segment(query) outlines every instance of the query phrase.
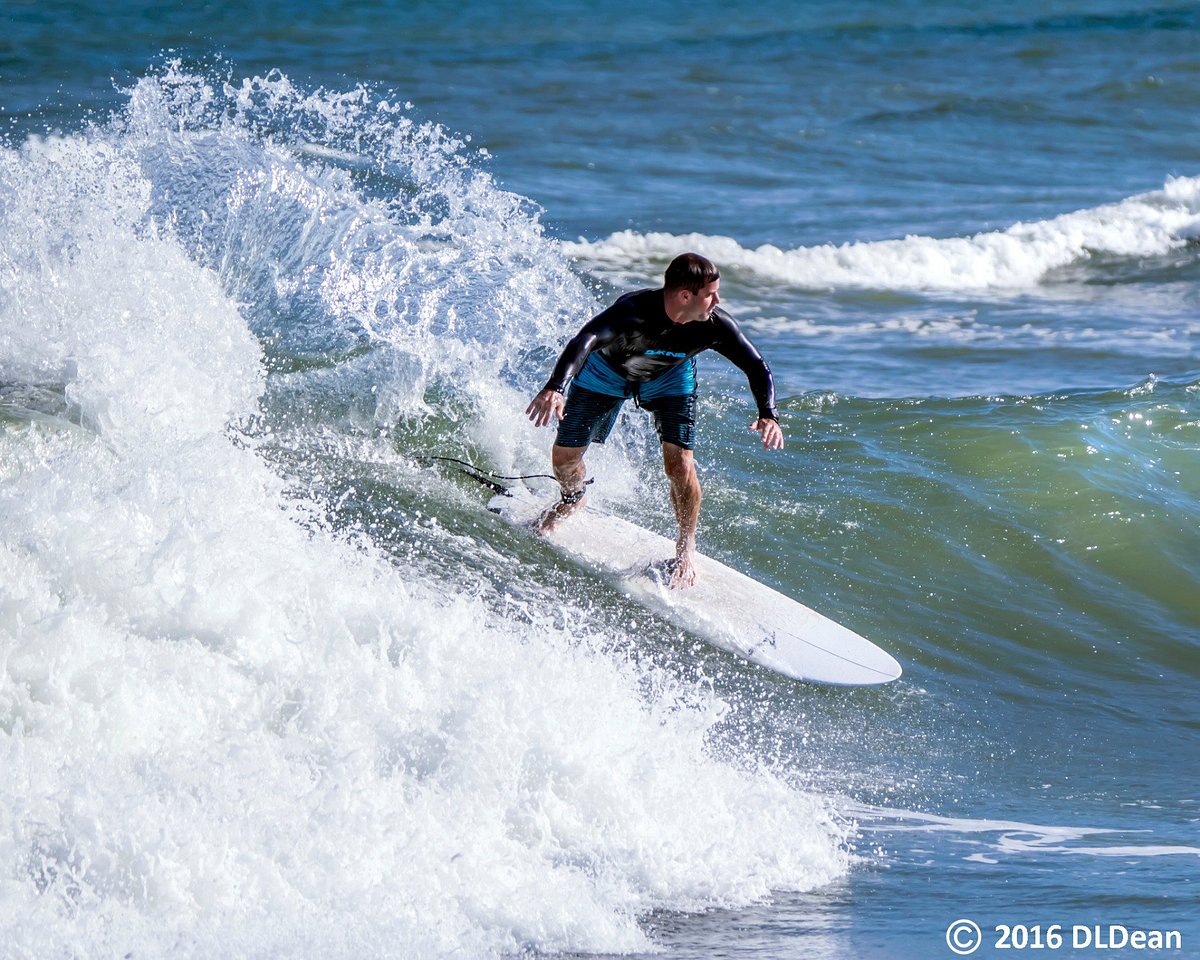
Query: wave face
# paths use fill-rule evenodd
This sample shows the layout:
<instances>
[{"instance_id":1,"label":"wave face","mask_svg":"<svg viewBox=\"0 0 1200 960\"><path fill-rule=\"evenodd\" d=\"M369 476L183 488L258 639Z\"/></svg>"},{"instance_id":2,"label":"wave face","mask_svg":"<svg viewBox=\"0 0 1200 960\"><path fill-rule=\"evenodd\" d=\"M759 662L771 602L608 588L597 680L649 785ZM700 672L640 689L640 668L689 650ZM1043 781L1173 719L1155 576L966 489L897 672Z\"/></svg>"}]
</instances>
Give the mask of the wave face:
<instances>
[{"instance_id":1,"label":"wave face","mask_svg":"<svg viewBox=\"0 0 1200 960\"><path fill-rule=\"evenodd\" d=\"M927 618L952 621L957 642L919 654L921 662L936 658L947 674L990 664L986 687L1018 699L1036 689L1093 690L1095 703L1119 701L1123 710L1149 724L1196 698L1181 693L1179 703L1165 708L1153 686L1163 676L1195 679L1195 641L1200 623L1193 585L1200 572L1193 535L1200 521L1200 486L1190 466L1200 445L1200 382L1150 379L1123 390L1069 391L1047 395L873 400L827 394L794 399L787 406L808 420L808 459L837 466L817 470L807 495L829 507L819 526L834 537L838 526L855 531L837 559L889 606L907 603L915 609L889 618L908 620L914 633ZM780 503L776 524L783 529L805 500Z\"/></svg>"},{"instance_id":2,"label":"wave face","mask_svg":"<svg viewBox=\"0 0 1200 960\"><path fill-rule=\"evenodd\" d=\"M853 288L906 291L1016 291L1032 289L1054 281L1060 272L1111 259L1163 258L1200 239L1200 177L1169 178L1161 190L1130 197L1122 201L1030 223L1018 223L1004 230L950 238L911 236L900 239L783 249L770 243L747 249L729 237L619 231L600 241L582 240L564 245L564 251L619 279L646 262L668 261L680 249L701 249L720 263L774 283L805 289Z\"/></svg>"},{"instance_id":3,"label":"wave face","mask_svg":"<svg viewBox=\"0 0 1200 960\"><path fill-rule=\"evenodd\" d=\"M927 958L943 949L946 921L1108 923L1200 933L1194 920L1200 525L1200 247L1196 235L1195 39L1200 9L1082 0L1053 17L1031 0L1010 5L793 3L664 19L653 6L564 2L523 17L495 4L185 5L123 9L23 5L0 47L0 523L0 957L467 957L620 950L681 957ZM788 447L768 456L754 446L745 377L715 354L701 358L702 548L877 641L904 664L902 680L882 688L835 690L783 681L685 635L485 512L486 491L428 455L462 456L505 474L544 471L550 438L519 415L564 340L613 290L652 285L684 242L719 260L723 299L773 365ZM630 408L605 448L588 454L595 500L663 534L674 522L648 418ZM233 65L146 69L146 52L166 47L198 64L219 48ZM344 78L384 78L404 95L348 86Z\"/></svg>"},{"instance_id":4,"label":"wave face","mask_svg":"<svg viewBox=\"0 0 1200 960\"><path fill-rule=\"evenodd\" d=\"M852 832L820 794L796 788L758 753L723 732L739 717L739 701L713 676L672 670L628 647L638 616L618 601L560 589L567 574L525 549L531 577L496 576L498 527L474 511L475 538L446 529L468 500L452 483L432 493L413 452L467 446L503 462L535 455L519 415L536 366L551 354L567 315L591 308L591 299L524 200L497 188L466 145L363 89L300 91L279 73L238 83L190 74L176 64L137 82L114 120L74 136L34 140L0 153L0 759L0 935L10 956L483 956L528 950L630 951L647 945L637 919L652 910L746 903L773 890L803 890L845 875ZM618 618L591 616L596 602L616 607Z\"/></svg>"}]
</instances>

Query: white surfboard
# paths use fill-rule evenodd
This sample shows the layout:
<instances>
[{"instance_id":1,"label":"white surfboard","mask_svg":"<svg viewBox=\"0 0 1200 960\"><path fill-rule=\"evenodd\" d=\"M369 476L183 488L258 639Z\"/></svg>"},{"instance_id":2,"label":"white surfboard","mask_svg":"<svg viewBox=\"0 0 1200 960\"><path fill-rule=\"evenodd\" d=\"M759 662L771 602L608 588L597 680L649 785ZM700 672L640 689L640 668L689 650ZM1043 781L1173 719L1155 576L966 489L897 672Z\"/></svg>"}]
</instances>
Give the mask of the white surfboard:
<instances>
[{"instance_id":1,"label":"white surfboard","mask_svg":"<svg viewBox=\"0 0 1200 960\"><path fill-rule=\"evenodd\" d=\"M765 585L704 555L696 556L697 584L689 589L670 589L662 576L663 562L675 556L675 542L608 513L587 507L561 523L545 538L559 549L592 569L616 576L616 584L623 593L704 640L772 670L800 680L839 685L868 685L888 682L901 676L901 666L891 655L863 637ZM547 505L520 487L491 499L489 509L515 524L529 525Z\"/></svg>"}]
</instances>

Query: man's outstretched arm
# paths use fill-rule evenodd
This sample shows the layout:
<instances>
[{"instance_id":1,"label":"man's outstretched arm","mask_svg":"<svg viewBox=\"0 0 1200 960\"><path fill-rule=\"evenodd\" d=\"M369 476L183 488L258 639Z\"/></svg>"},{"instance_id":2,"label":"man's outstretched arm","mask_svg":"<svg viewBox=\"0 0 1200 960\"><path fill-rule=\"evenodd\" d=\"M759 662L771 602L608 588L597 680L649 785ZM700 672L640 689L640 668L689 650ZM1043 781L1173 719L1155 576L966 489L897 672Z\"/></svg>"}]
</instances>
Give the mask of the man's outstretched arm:
<instances>
[{"instance_id":1,"label":"man's outstretched arm","mask_svg":"<svg viewBox=\"0 0 1200 960\"><path fill-rule=\"evenodd\" d=\"M592 351L610 342L618 334L613 323L619 317L612 307L590 320L568 343L560 355L547 382L527 407L526 415L538 427L546 426L554 420L562 420L564 404L563 393L567 384L581 369Z\"/></svg>"},{"instance_id":2,"label":"man's outstretched arm","mask_svg":"<svg viewBox=\"0 0 1200 960\"><path fill-rule=\"evenodd\" d=\"M757 406L758 417L748 428L760 433L764 449L782 449L784 442L783 435L775 402L773 378L768 364L730 316L723 311L717 311L712 318L722 326L725 337L712 348L736 365L746 376Z\"/></svg>"},{"instance_id":3,"label":"man's outstretched arm","mask_svg":"<svg viewBox=\"0 0 1200 960\"><path fill-rule=\"evenodd\" d=\"M591 352L608 344L617 337L620 324L628 322L628 311L618 303L601 312L591 320L569 341L558 359L544 388L562 393L570 380L579 373Z\"/></svg>"}]
</instances>

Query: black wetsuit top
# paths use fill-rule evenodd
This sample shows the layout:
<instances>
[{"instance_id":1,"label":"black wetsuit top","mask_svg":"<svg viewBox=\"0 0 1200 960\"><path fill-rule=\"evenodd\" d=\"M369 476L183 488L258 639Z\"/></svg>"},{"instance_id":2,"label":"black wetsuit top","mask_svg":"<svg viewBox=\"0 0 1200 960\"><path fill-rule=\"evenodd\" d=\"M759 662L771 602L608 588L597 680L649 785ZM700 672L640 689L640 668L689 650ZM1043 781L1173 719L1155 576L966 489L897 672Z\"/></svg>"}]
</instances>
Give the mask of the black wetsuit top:
<instances>
[{"instance_id":1,"label":"black wetsuit top","mask_svg":"<svg viewBox=\"0 0 1200 960\"><path fill-rule=\"evenodd\" d=\"M675 324L665 311L663 288L627 293L586 324L567 345L557 362L545 388L562 393L567 382L579 373L591 351L597 351L615 371L632 383L645 383L706 349L712 349L723 355L745 373L757 404L759 418L778 420L772 375L767 364L730 315L718 306L707 320Z\"/></svg>"}]
</instances>

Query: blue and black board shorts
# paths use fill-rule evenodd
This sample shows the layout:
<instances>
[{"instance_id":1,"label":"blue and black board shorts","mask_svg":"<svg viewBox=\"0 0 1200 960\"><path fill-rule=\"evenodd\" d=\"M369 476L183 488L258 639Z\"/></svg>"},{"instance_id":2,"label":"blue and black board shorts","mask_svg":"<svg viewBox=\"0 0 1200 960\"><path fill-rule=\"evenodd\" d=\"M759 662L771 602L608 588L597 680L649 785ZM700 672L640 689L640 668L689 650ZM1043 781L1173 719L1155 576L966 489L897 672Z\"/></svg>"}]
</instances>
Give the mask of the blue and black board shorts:
<instances>
[{"instance_id":1,"label":"blue and black board shorts","mask_svg":"<svg viewBox=\"0 0 1200 960\"><path fill-rule=\"evenodd\" d=\"M567 394L563 419L559 423L556 444L563 447L585 447L591 443L604 443L611 431L626 397L598 393L572 383ZM655 427L661 442L673 444L687 450L694 450L695 431L696 393L680 395L657 396L651 399L640 399L638 404L652 414Z\"/></svg>"}]
</instances>

